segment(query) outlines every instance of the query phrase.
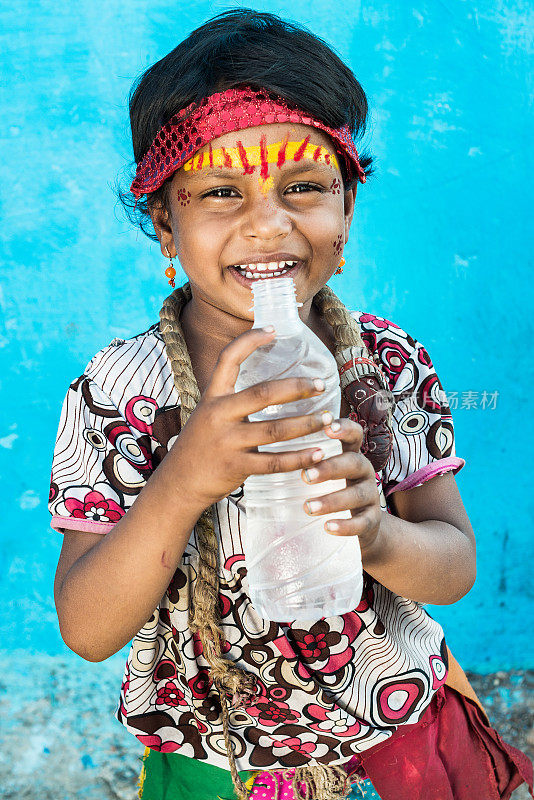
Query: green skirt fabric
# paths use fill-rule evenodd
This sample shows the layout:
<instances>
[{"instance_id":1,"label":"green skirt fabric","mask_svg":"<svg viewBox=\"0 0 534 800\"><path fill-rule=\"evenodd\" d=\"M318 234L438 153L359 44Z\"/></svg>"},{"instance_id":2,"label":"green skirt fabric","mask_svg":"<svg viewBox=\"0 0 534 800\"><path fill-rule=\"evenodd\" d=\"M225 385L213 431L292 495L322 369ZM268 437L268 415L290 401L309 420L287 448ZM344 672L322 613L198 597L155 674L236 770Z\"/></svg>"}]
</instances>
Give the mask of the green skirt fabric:
<instances>
[{"instance_id":1,"label":"green skirt fabric","mask_svg":"<svg viewBox=\"0 0 534 800\"><path fill-rule=\"evenodd\" d=\"M164 753L146 748L143 760L143 767L139 780L139 799L144 800L237 800L230 771L175 753ZM369 781L365 781L359 788L353 787L349 800L381 800ZM245 770L237 773L250 792L255 777L261 770L253 771Z\"/></svg>"},{"instance_id":2,"label":"green skirt fabric","mask_svg":"<svg viewBox=\"0 0 534 800\"><path fill-rule=\"evenodd\" d=\"M163 753L153 750L148 750L143 759L143 771L140 777L139 797L143 800L200 800L217 800L217 796L223 800L237 800L230 771L175 753ZM239 771L239 776L245 784L257 773L253 771Z\"/></svg>"}]
</instances>

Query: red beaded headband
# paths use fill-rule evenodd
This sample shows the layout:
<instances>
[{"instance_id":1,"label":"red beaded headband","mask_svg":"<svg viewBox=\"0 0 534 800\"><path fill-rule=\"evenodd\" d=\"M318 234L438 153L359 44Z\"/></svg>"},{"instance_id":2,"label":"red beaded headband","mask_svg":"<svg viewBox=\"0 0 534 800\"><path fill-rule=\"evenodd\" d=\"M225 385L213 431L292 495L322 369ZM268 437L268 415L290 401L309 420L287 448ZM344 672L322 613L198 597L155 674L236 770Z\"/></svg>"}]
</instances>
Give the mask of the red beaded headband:
<instances>
[{"instance_id":1,"label":"red beaded headband","mask_svg":"<svg viewBox=\"0 0 534 800\"><path fill-rule=\"evenodd\" d=\"M173 116L159 131L147 152L138 165L130 190L138 200L142 195L155 191L180 167L208 142L228 132L271 123L293 122L313 126L326 132L336 143L335 150L344 159L349 179L356 177L363 184L366 180L348 125L334 130L295 106L291 106L279 96L274 97L265 90L256 90L250 87L231 89L204 97L190 116L184 121L184 116L196 106L194 102Z\"/></svg>"}]
</instances>

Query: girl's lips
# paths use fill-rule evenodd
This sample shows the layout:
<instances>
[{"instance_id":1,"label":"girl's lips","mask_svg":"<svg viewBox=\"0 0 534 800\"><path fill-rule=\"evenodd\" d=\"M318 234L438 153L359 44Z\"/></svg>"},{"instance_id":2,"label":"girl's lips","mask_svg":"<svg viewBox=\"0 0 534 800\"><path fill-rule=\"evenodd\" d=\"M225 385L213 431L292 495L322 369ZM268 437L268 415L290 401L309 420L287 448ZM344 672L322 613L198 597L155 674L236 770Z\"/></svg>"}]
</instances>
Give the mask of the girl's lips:
<instances>
[{"instance_id":1,"label":"girl's lips","mask_svg":"<svg viewBox=\"0 0 534 800\"><path fill-rule=\"evenodd\" d=\"M249 289L255 281L270 280L274 277L294 277L303 265L304 262L298 261L294 266L286 270L283 275L258 278L248 278L244 275L235 267L229 267L228 269L236 280L236 281ZM260 274L265 275L265 270Z\"/></svg>"}]
</instances>

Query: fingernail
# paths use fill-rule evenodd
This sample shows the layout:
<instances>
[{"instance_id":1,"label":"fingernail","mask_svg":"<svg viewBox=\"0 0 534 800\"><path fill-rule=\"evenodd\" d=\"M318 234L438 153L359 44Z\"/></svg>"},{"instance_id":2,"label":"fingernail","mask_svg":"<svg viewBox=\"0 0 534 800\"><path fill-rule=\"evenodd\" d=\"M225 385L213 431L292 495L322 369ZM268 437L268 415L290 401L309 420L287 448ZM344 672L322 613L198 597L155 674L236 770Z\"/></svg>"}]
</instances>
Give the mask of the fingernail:
<instances>
[{"instance_id":1,"label":"fingernail","mask_svg":"<svg viewBox=\"0 0 534 800\"><path fill-rule=\"evenodd\" d=\"M274 325L269 325L261 329L265 332L270 333L275 331Z\"/></svg>"},{"instance_id":2,"label":"fingernail","mask_svg":"<svg viewBox=\"0 0 534 800\"><path fill-rule=\"evenodd\" d=\"M331 426L330 424L330 429L333 433L334 432L338 431L341 427L340 423L338 422L332 422Z\"/></svg>"},{"instance_id":3,"label":"fingernail","mask_svg":"<svg viewBox=\"0 0 534 800\"><path fill-rule=\"evenodd\" d=\"M315 480L319 475L319 470L315 468L311 468L304 470L304 473L307 481Z\"/></svg>"},{"instance_id":4,"label":"fingernail","mask_svg":"<svg viewBox=\"0 0 534 800\"><path fill-rule=\"evenodd\" d=\"M320 461L323 458L324 454L322 450L318 448L312 455L312 460L316 462Z\"/></svg>"},{"instance_id":5,"label":"fingernail","mask_svg":"<svg viewBox=\"0 0 534 800\"><path fill-rule=\"evenodd\" d=\"M331 521L330 521L325 524L326 529L331 530L338 530L339 528L339 524L335 522Z\"/></svg>"},{"instance_id":6,"label":"fingernail","mask_svg":"<svg viewBox=\"0 0 534 800\"><path fill-rule=\"evenodd\" d=\"M322 422L324 426L326 426L333 421L333 414L327 411L323 411L321 415Z\"/></svg>"},{"instance_id":7,"label":"fingernail","mask_svg":"<svg viewBox=\"0 0 534 800\"><path fill-rule=\"evenodd\" d=\"M308 501L306 504L308 510L312 513L316 512L317 511L322 507L322 503L319 501L316 500L312 501Z\"/></svg>"},{"instance_id":8,"label":"fingernail","mask_svg":"<svg viewBox=\"0 0 534 800\"><path fill-rule=\"evenodd\" d=\"M325 389L325 385L323 380L319 379L314 379L313 384L314 382L315 389L318 391L322 391Z\"/></svg>"}]
</instances>

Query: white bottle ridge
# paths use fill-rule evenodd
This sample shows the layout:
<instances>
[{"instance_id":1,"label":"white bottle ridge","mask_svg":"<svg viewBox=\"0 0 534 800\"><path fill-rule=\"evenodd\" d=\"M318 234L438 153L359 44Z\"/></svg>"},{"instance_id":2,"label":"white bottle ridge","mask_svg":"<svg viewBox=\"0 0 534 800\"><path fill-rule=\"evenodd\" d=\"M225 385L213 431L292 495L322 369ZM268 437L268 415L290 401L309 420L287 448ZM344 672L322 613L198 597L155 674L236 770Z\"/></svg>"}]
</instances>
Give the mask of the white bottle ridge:
<instances>
[{"instance_id":1,"label":"white bottle ridge","mask_svg":"<svg viewBox=\"0 0 534 800\"><path fill-rule=\"evenodd\" d=\"M292 472L250 476L244 482L244 498L246 510L245 559L252 605L263 618L274 621L313 620L346 613L355 609L360 602L363 585L360 547L357 536L336 536L323 529L327 519L351 518L351 511L309 516L302 505L309 498L341 490L346 487L345 479L309 484L302 480L300 469ZM252 287L254 302L254 329L272 324L276 327L276 338L266 345L259 347L242 363L235 387L238 391L266 380L275 380L293 376L324 379L326 389L320 396L267 407L249 417L250 422L330 411L335 418L339 417L341 394L337 363L327 347L301 320L298 314L294 283L292 277L278 277L265 281L257 281ZM258 446L259 452L281 452L321 446L327 458L342 452L342 443L320 432L281 442Z\"/></svg>"}]
</instances>

